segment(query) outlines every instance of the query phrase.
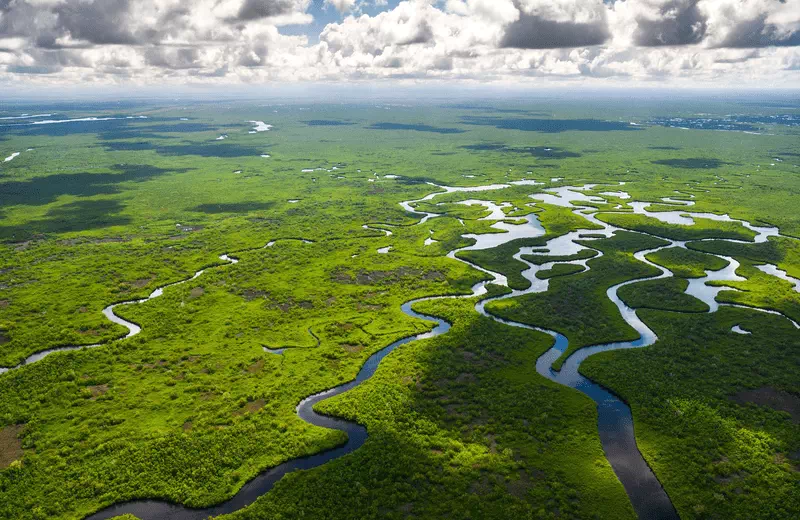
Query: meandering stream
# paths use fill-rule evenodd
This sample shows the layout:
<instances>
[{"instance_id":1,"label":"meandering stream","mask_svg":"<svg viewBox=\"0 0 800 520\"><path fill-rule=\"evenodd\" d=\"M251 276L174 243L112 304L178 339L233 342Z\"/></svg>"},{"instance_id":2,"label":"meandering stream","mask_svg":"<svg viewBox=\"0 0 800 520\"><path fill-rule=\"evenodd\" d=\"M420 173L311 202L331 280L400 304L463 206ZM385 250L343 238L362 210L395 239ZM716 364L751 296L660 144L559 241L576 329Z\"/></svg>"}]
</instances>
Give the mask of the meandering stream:
<instances>
[{"instance_id":1,"label":"meandering stream","mask_svg":"<svg viewBox=\"0 0 800 520\"><path fill-rule=\"evenodd\" d=\"M404 303L401 308L404 313L413 318L436 322L432 330L398 340L380 350L368 358L354 380L306 398L297 405L297 412L299 417L313 425L339 430L348 434L345 445L310 456L290 460L270 469L244 485L234 497L223 503L210 508L194 509L164 501L152 500L140 500L114 505L90 516L86 520L102 520L125 514L132 514L143 520L199 520L236 511L250 504L267 492L286 474L296 470L314 468L354 451L363 445L367 438L367 429L356 423L318 413L312 408L319 402L352 389L373 376L382 360L399 346L418 340L430 338L446 333L451 327L449 323L442 319L417 313L411 307L418 302L443 298L470 298L486 294L486 283L507 284L504 276L470 264L474 267L492 276L492 280L479 282L472 287L471 293L467 295L421 298ZM448 256L455 259L458 251L493 247L497 245L497 237L504 236L507 241L524 236L541 236L545 231L534 216L529 216L527 224L514 226L502 223L507 232L502 234L473 235L477 242L473 245L452 251ZM421 223L439 215L427 213Z\"/></svg>"},{"instance_id":2,"label":"meandering stream","mask_svg":"<svg viewBox=\"0 0 800 520\"><path fill-rule=\"evenodd\" d=\"M677 514L666 493L640 453L636 444L631 409L616 396L579 373L580 364L593 354L613 350L645 347L654 344L658 338L616 294L625 285L674 276L672 272L647 260L646 255L670 247L686 247L684 242L665 239L667 245L635 253L636 259L661 271L658 275L617 284L607 290L607 296L616 305L625 321L640 334L636 341L607 343L577 350L566 359L560 371L553 370L552 365L568 348L568 339L558 332L503 319L488 313L485 308L489 302L548 290L549 281L536 278L536 273L562 263L579 265L589 271L591 259L549 262L539 266L526 261L523 256L545 248L521 248L514 257L529 267L521 274L532 283L528 289L477 302L475 308L481 314L500 323L546 333L554 338L554 345L536 361L536 369L539 374L557 383L583 392L597 403L599 436L608 460L624 487L638 516L644 519L678 519ZM348 434L346 443L333 449L305 457L290 460L268 470L244 485L234 497L219 505L203 509L195 509L159 500L142 500L114 505L90 516L89 520L107 519L124 514L132 514L143 520L199 520L236 511L250 504L267 492L286 474L296 470L314 468L358 449L367 439L367 429L356 423L320 414L312 409L319 402L351 390L374 375L381 361L396 348L411 342L444 334L450 329L450 324L439 318L416 313L411 306L422 301L445 298L473 298L486 294L486 284L508 286L506 277L456 257L458 252L493 248L515 239L544 236L545 231L535 214L529 214L524 224L512 224L500 221L491 226L507 232L497 234L463 235L476 241L473 245L448 252L448 257L467 264L487 275L489 279L474 285L469 295L432 297L413 300L403 304L402 311L410 317L435 322L431 331L397 340L369 357L354 380L304 399L297 406L298 417L314 425L339 430ZM573 212L602 227L599 231L586 229L574 231L548 241L545 247L549 256L567 256L589 247L590 239L580 236L588 234L610 237L621 229L595 219L596 208L571 204L575 202L598 202L599 197L582 193L597 185L586 185L582 187L563 187L550 189L531 197L544 202L574 208ZM695 280L687 292L710 304L710 313L718 308L715 298L720 288L706 285L711 280L740 280L735 273L738 263L731 258L723 257L730 263L721 271L708 271L705 278ZM441 215L415 210L414 203L427 202L445 193L487 191L508 188L508 184L464 188L438 187L444 189L420 199L400 203L405 210L421 216L419 225ZM205 269L185 280L158 288L146 298L110 305L102 311L110 320L128 328L127 338L139 333L141 327L116 315L113 310L118 306L139 303L161 296L166 288L187 282L202 275ZM630 202L635 212L650 216L663 215L687 226L692 217L707 218L707 214L693 214L686 212L647 212L648 203ZM15 368L37 361L54 352L95 347L100 345L62 347L35 354ZM757 233L756 243L778 234L778 229L753 226L743 221L738 221ZM470 200L465 203L485 205L491 213L487 219L503 219L502 207L488 201ZM663 198L665 204L692 206L692 202ZM239 262L233 255L221 255L219 259L229 265ZM391 231L363 226L391 237ZM775 311L745 307L757 311L779 314ZM716 220L735 220L725 215ZM606 192L619 197L622 192ZM0 368L1 374L10 368ZM603 251L594 249L601 257Z\"/></svg>"},{"instance_id":3,"label":"meandering stream","mask_svg":"<svg viewBox=\"0 0 800 520\"><path fill-rule=\"evenodd\" d=\"M158 287L144 298L125 301L109 305L102 310L103 315L110 321L129 329L124 337L115 339L126 339L138 334L142 331L140 326L117 315L115 311L118 307L142 303L162 296L165 289L186 283L199 277L210 268L220 267L237 264L240 260L228 254L224 254L217 257L224 263L219 265L202 269L196 272L190 277L180 281ZM99 347L111 343L109 342L85 345L62 346L41 351L30 355L19 364L13 367L0 367L0 375L8 372L39 361L54 353L81 350ZM278 240L297 240L310 245L311 241L303 239L286 238ZM271 241L264 248L272 247L277 241Z\"/></svg>"}]
</instances>

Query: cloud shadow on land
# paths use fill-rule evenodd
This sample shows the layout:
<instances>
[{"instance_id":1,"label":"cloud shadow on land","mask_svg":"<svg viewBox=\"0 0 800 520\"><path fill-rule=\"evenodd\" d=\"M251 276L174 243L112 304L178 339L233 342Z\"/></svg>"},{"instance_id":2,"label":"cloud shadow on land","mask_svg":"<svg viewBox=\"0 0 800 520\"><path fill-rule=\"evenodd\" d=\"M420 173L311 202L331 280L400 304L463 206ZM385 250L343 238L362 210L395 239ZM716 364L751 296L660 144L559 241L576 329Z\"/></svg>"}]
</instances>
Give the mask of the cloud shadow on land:
<instances>
[{"instance_id":1,"label":"cloud shadow on land","mask_svg":"<svg viewBox=\"0 0 800 520\"><path fill-rule=\"evenodd\" d=\"M270 209L274 206L274 202L269 202L247 201L248 202L228 203L219 203L201 204L190 209L190 211L210 214L231 213L246 213L252 211L266 210Z\"/></svg>"},{"instance_id":2,"label":"cloud shadow on land","mask_svg":"<svg viewBox=\"0 0 800 520\"><path fill-rule=\"evenodd\" d=\"M355 123L347 121L335 120L321 120L317 120L301 121L308 126L351 126L355 124Z\"/></svg>"},{"instance_id":3,"label":"cloud shadow on land","mask_svg":"<svg viewBox=\"0 0 800 520\"><path fill-rule=\"evenodd\" d=\"M548 116L548 113L532 111L523 109L514 109L498 108L490 105L486 105L463 103L456 103L452 104L442 104L440 108L462 110L468 110L502 114L524 114L530 116Z\"/></svg>"},{"instance_id":4,"label":"cloud shadow on land","mask_svg":"<svg viewBox=\"0 0 800 520\"><path fill-rule=\"evenodd\" d=\"M515 130L545 133L558 133L570 131L637 131L641 129L626 122L620 122L591 119L549 119L527 118L504 118L484 116L468 116L462 118L464 124L480 126L492 126L498 129L509 130Z\"/></svg>"},{"instance_id":5,"label":"cloud shadow on land","mask_svg":"<svg viewBox=\"0 0 800 520\"><path fill-rule=\"evenodd\" d=\"M27 136L43 136L60 137L76 134L99 134L101 138L106 140L136 137L143 138L158 133L188 133L212 131L217 131L218 127L202 123L184 122L170 118L127 119L125 115L111 114L98 114L87 117L96 117L101 118L110 117L118 119L86 121L72 121L60 123L42 124L20 123L0 125L0 134L9 134ZM51 119L78 119L85 116L79 115L55 117ZM160 139L167 136L155 136Z\"/></svg>"},{"instance_id":6,"label":"cloud shadow on land","mask_svg":"<svg viewBox=\"0 0 800 520\"><path fill-rule=\"evenodd\" d=\"M145 131L137 131L140 129L131 128L127 129L121 129L117 131L104 132L97 135L98 140L103 141L107 141L129 139L142 139L165 140L171 140L178 139L178 137L166 135Z\"/></svg>"},{"instance_id":7,"label":"cloud shadow on land","mask_svg":"<svg viewBox=\"0 0 800 520\"><path fill-rule=\"evenodd\" d=\"M113 167L116 173L87 173L59 174L32 178L24 181L14 180L0 183L0 207L4 208L9 206L20 205L40 206L53 202L62 195L68 195L80 197L86 197L115 194L122 191L117 184L125 182L142 182L161 175L173 173L185 173L191 169L164 169L149 165L117 165Z\"/></svg>"},{"instance_id":8,"label":"cloud shadow on land","mask_svg":"<svg viewBox=\"0 0 800 520\"><path fill-rule=\"evenodd\" d=\"M52 209L47 212L46 218L29 221L21 225L5 226L0 226L0 240L24 240L38 234L77 232L128 224L132 221L129 217L117 215L124 208L120 201L104 199L106 200L85 200L69 203Z\"/></svg>"},{"instance_id":9,"label":"cloud shadow on land","mask_svg":"<svg viewBox=\"0 0 800 520\"><path fill-rule=\"evenodd\" d=\"M556 147L511 147L498 143L483 143L463 146L461 148L472 151L493 151L503 153L511 153L528 155L539 158L559 159L580 157L581 153L572 152Z\"/></svg>"},{"instance_id":10,"label":"cloud shadow on land","mask_svg":"<svg viewBox=\"0 0 800 520\"><path fill-rule=\"evenodd\" d=\"M725 162L715 158L686 158L684 159L666 159L651 161L654 164L683 169L714 169L730 163Z\"/></svg>"},{"instance_id":11,"label":"cloud shadow on land","mask_svg":"<svg viewBox=\"0 0 800 520\"><path fill-rule=\"evenodd\" d=\"M25 136L40 136L61 137L76 134L87 134L109 132L114 132L127 126L130 120L122 119L120 120L94 121L79 121L49 124L39 124L35 125L27 123L14 124L0 127L0 133ZM63 119L69 119L67 116Z\"/></svg>"},{"instance_id":12,"label":"cloud shadow on land","mask_svg":"<svg viewBox=\"0 0 800 520\"><path fill-rule=\"evenodd\" d=\"M456 134L465 133L466 131L461 129L455 128L438 127L422 124L408 124L398 123L382 122L380 123L376 123L366 128L372 130L402 130L424 132L443 134Z\"/></svg>"},{"instance_id":13,"label":"cloud shadow on land","mask_svg":"<svg viewBox=\"0 0 800 520\"><path fill-rule=\"evenodd\" d=\"M235 144L200 143L169 146L160 146L151 142L143 141L105 141L101 143L105 149L112 151L143 151L152 150L160 155L169 156L175 156L194 155L204 157L217 157L226 158L250 156L254 157L264 153L263 149Z\"/></svg>"}]
</instances>

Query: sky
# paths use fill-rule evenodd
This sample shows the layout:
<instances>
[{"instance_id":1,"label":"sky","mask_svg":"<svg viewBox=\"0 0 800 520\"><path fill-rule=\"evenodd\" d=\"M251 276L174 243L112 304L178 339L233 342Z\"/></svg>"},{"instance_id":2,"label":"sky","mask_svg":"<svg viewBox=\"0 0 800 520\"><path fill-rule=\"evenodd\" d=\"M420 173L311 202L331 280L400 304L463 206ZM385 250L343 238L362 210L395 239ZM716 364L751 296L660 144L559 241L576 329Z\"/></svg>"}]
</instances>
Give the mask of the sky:
<instances>
[{"instance_id":1,"label":"sky","mask_svg":"<svg viewBox=\"0 0 800 520\"><path fill-rule=\"evenodd\" d=\"M372 84L386 86L424 85L429 88L484 85L523 88L571 86L581 88L627 86L722 88L800 88L800 0L191 0L0 0L0 82L7 90L78 88L93 86L159 87L212 86L264 86Z\"/></svg>"}]
</instances>

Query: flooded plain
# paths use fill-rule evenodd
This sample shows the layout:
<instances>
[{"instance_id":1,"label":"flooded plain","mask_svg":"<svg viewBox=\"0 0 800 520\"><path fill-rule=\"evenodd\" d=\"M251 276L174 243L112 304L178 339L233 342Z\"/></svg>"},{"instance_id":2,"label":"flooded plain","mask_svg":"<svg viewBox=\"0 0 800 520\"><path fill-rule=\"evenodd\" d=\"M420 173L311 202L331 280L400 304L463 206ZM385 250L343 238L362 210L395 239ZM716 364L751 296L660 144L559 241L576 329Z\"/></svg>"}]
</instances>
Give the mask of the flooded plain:
<instances>
[{"instance_id":1,"label":"flooded plain","mask_svg":"<svg viewBox=\"0 0 800 520\"><path fill-rule=\"evenodd\" d=\"M528 266L522 274L532 284L527 290L516 290L502 296L476 301L475 309L480 314L505 325L543 332L553 338L553 346L537 360L536 371L543 377L586 394L597 403L599 436L606 455L640 518L674 519L678 516L668 496L638 450L630 408L616 396L580 373L580 363L594 354L613 350L646 347L656 343L657 335L616 294L621 287L646 281L672 277L672 272L647 260L646 255L671 247L686 247L685 242L665 239L666 245L635 253L635 259L656 269L661 274L613 285L606 293L628 325L639 333L638 340L595 345L574 351L557 372L552 365L568 350L569 340L559 332L496 317L485 309L488 302L549 290L549 281L539 279L536 274L560 264L579 265L584 272L591 269L591 260L602 256L602 250L591 248L591 241L612 236L622 229L598 220L595 215L598 210L588 204L606 202L600 196L587 194L596 184L547 188L544 193L530 195L533 200L568 208L601 229L579 229L550 240L542 247L521 247L513 257ZM396 341L373 354L365 363L354 380L305 399L297 405L297 414L308 423L347 432L348 440L342 446L307 457L287 461L263 473L243 486L233 498L213 508L193 509L157 500L145 500L116 505L88 517L92 520L108 519L127 512L143 519L199 519L235 511L251 503L268 491L287 473L300 469L310 469L357 450L367 439L367 430L359 424L319 414L313 410L314 405L328 398L348 391L372 377L383 358L402 345L446 333L451 325L439 318L418 313L411 308L417 302L446 298L476 298L486 294L488 283L508 287L507 277L457 257L460 251L491 249L520 238L537 238L546 234L535 212L526 216L523 223L506 222L505 211L511 204L469 198L459 204L483 206L489 214L481 219L495 221L491 227L499 233L462 235L473 240L472 245L449 251L447 257L466 264L486 274L488 279L474 285L469 295L422 298L407 302L400 307L407 316L435 323L432 330ZM708 283L745 280L735 273L740 264L733 258L715 255L727 261L727 267L690 281L686 293L707 303L711 313L720 308L716 298L720 291L733 289ZM472 193L508 188L510 183L462 188L432 185L440 190L417 200L401 202L401 208L420 217L419 225L442 215L416 209L415 204L431 201L441 195L461 192ZM708 218L706 213L688 213L684 211L648 212L649 203L630 202L626 205L639 213L673 224L694 225L694 218ZM166 288L184 283L202 275L205 269L197 272L190 278L154 290L147 298L110 305L103 310L108 319L127 328L129 337L140 333L140 326L118 316L113 310L120 306L144 302L162 295ZM585 249L593 249L595 256L588 259L532 263L525 260L525 255L558 256L573 255ZM713 219L739 222L757 233L754 243L779 234L778 228L760 227L722 215L713 215ZM800 282L774 266L757 266L764 272L791 282L799 292ZM91 345L83 347L65 347L35 354L19 366L34 362L53 352L100 346ZM226 265L236 264L238 259L225 253L218 258ZM692 202L663 198L664 203L689 207ZM364 224L364 228L392 235L391 231ZM731 329L731 333L750 334L737 325ZM376 250L385 255L393 249L391 245ZM780 314L775 311L745 307L754 311ZM624 200L623 192L606 192ZM428 245L437 242L430 236L424 243ZM282 354L284 349L274 349L271 353ZM271 241L263 247L273 247L277 241Z\"/></svg>"}]
</instances>

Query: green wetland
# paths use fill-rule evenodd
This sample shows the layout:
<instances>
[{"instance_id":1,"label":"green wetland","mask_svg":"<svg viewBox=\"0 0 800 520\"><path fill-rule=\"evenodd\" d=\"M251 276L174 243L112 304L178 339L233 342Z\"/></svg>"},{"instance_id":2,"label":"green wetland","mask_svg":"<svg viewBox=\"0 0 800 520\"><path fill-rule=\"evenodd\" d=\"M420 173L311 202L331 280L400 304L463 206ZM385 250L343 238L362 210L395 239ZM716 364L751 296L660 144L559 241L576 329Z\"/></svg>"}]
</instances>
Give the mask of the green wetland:
<instances>
[{"instance_id":1,"label":"green wetland","mask_svg":"<svg viewBox=\"0 0 800 520\"><path fill-rule=\"evenodd\" d=\"M798 110L733 100L631 105L609 99L597 104L550 99L524 102L488 101L462 105L408 104L336 105L256 102L5 105L1 116L36 115L0 125L0 289L0 518L29 519L142 518L577 518L788 519L800 517L800 244L798 130L765 117ZM746 131L670 127L659 122L703 113L740 115Z\"/></svg>"}]
</instances>

